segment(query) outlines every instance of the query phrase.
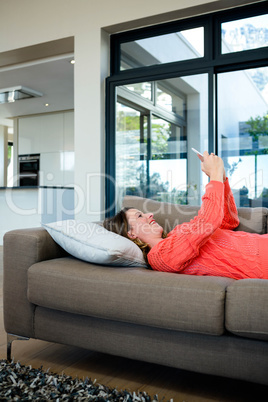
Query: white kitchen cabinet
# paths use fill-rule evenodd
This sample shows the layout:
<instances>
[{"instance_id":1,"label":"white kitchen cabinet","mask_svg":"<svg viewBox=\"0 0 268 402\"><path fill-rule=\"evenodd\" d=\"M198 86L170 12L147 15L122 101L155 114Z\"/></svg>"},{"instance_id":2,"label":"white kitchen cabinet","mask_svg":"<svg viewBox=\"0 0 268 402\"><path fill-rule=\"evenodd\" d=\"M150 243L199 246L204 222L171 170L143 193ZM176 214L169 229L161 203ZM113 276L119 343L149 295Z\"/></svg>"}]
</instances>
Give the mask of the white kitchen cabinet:
<instances>
[{"instance_id":1,"label":"white kitchen cabinet","mask_svg":"<svg viewBox=\"0 0 268 402\"><path fill-rule=\"evenodd\" d=\"M26 188L28 189L20 188L8 188L0 190L0 246L3 245L3 237L6 232L16 229L23 229L27 228L40 227L41 222L45 223L67 219L74 219L74 199L74 189L70 188Z\"/></svg>"},{"instance_id":2,"label":"white kitchen cabinet","mask_svg":"<svg viewBox=\"0 0 268 402\"><path fill-rule=\"evenodd\" d=\"M63 173L64 171L63 180L63 185L66 186L73 186L74 184L74 168L75 158L74 151L65 151L63 154Z\"/></svg>"},{"instance_id":3,"label":"white kitchen cabinet","mask_svg":"<svg viewBox=\"0 0 268 402\"><path fill-rule=\"evenodd\" d=\"M39 200L39 189L35 188L26 188L28 189L20 188L7 188L0 191L0 223L1 221L0 230L0 245L3 245L3 237L5 233L11 230L29 228L36 227L40 227L41 217L41 210Z\"/></svg>"},{"instance_id":4,"label":"white kitchen cabinet","mask_svg":"<svg viewBox=\"0 0 268 402\"><path fill-rule=\"evenodd\" d=\"M39 153L41 146L41 137L38 130L39 124L39 117L30 117L26 118L22 118L18 119L18 154L28 154Z\"/></svg>"},{"instance_id":5,"label":"white kitchen cabinet","mask_svg":"<svg viewBox=\"0 0 268 402\"><path fill-rule=\"evenodd\" d=\"M40 158L40 186L73 186L74 178L74 152L70 151L66 152L57 152L41 153Z\"/></svg>"},{"instance_id":6,"label":"white kitchen cabinet","mask_svg":"<svg viewBox=\"0 0 268 402\"><path fill-rule=\"evenodd\" d=\"M64 186L63 158L62 152L50 152L46 153L41 153L40 158L40 173L39 171L40 186Z\"/></svg>"},{"instance_id":7,"label":"white kitchen cabinet","mask_svg":"<svg viewBox=\"0 0 268 402\"><path fill-rule=\"evenodd\" d=\"M44 153L51 152L74 151L74 112L63 112L61 113L47 114L35 116L19 118L18 121L18 144L19 154Z\"/></svg>"},{"instance_id":8,"label":"white kitchen cabinet","mask_svg":"<svg viewBox=\"0 0 268 402\"><path fill-rule=\"evenodd\" d=\"M45 152L56 152L63 151L64 136L63 123L63 114L52 114L50 115L42 116L40 123L40 133L41 139L40 143L41 147L40 153Z\"/></svg>"}]
</instances>

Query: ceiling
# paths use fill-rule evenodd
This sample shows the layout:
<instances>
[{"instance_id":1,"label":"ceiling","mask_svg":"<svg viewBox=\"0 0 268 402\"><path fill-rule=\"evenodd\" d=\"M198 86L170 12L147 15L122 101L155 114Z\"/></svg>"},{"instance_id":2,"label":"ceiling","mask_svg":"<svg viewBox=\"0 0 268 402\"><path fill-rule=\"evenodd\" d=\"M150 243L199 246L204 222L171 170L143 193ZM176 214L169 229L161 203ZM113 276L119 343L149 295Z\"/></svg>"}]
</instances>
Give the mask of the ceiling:
<instances>
[{"instance_id":1,"label":"ceiling","mask_svg":"<svg viewBox=\"0 0 268 402\"><path fill-rule=\"evenodd\" d=\"M74 65L69 62L73 59L73 54L67 54L30 62L0 68L0 90L2 89L21 85L32 89L39 92L43 93L42 97L19 100L12 103L8 103L0 104L0 119L2 125L4 119L8 119L19 116L29 115L59 111L64 110L69 110L74 108ZM12 126L12 119L9 123L5 120L5 124ZM46 108L45 104L50 104Z\"/></svg>"}]
</instances>

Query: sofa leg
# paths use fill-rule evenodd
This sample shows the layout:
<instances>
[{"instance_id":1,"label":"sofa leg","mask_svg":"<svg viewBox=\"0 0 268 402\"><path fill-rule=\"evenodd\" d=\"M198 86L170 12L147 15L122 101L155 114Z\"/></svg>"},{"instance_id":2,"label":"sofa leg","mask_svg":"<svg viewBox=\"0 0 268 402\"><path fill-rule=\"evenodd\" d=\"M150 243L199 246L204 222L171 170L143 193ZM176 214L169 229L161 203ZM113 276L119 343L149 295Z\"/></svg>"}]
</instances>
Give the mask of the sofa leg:
<instances>
[{"instance_id":1,"label":"sofa leg","mask_svg":"<svg viewBox=\"0 0 268 402\"><path fill-rule=\"evenodd\" d=\"M29 340L29 338L12 334L8 333L7 334L7 361L10 362L11 360L11 350L12 342L16 340Z\"/></svg>"}]
</instances>

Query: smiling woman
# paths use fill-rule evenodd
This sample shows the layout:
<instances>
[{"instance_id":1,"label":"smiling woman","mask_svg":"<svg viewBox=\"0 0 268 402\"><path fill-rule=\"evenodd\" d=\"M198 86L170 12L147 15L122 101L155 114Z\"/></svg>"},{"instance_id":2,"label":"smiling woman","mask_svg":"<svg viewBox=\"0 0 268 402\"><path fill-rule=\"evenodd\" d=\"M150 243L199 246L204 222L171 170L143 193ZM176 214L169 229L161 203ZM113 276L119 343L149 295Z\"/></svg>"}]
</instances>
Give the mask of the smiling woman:
<instances>
[{"instance_id":1,"label":"smiling woman","mask_svg":"<svg viewBox=\"0 0 268 402\"><path fill-rule=\"evenodd\" d=\"M140 211L132 207L128 207L121 210L113 217L105 219L102 225L108 230L130 239L137 245L139 246L142 251L144 259L149 266L147 255L151 249L154 243L156 243L157 239L166 238L167 236L166 232L163 229L153 218L153 214L149 213L145 214Z\"/></svg>"},{"instance_id":2,"label":"smiling woman","mask_svg":"<svg viewBox=\"0 0 268 402\"><path fill-rule=\"evenodd\" d=\"M253 278L268 279L268 259L266 251L268 242L268 235L258 235L250 233L232 231L239 225L238 214L234 199L224 167L223 160L213 153L204 151L201 169L211 180L206 187L206 191L202 199L202 204L197 216L189 222L179 224L166 236L162 227L153 219L153 213L144 213L137 209L131 208L122 210L113 218L109 218L104 221L105 228L129 238L142 249L145 261L154 270L188 275L207 276L219 276L237 279Z\"/></svg>"},{"instance_id":3,"label":"smiling woman","mask_svg":"<svg viewBox=\"0 0 268 402\"><path fill-rule=\"evenodd\" d=\"M130 209L126 212L126 216L129 224L128 237L133 240L139 238L142 242L147 243L151 248L160 241L158 240L162 238L163 229L153 218L153 213L143 213L136 209Z\"/></svg>"}]
</instances>

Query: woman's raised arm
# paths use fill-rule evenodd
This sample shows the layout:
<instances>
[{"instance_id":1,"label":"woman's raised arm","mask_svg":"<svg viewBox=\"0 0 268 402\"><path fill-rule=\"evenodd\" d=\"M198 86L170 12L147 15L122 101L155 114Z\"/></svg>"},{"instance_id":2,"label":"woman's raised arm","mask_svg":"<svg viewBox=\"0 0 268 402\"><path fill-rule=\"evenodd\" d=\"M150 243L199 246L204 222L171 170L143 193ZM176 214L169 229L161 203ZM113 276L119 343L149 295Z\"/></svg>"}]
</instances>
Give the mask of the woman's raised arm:
<instances>
[{"instance_id":1,"label":"woman's raised arm","mask_svg":"<svg viewBox=\"0 0 268 402\"><path fill-rule=\"evenodd\" d=\"M221 226L222 229L232 229L236 228L239 224L239 221L237 209L232 191L231 190L228 178L224 181L224 217Z\"/></svg>"}]
</instances>

